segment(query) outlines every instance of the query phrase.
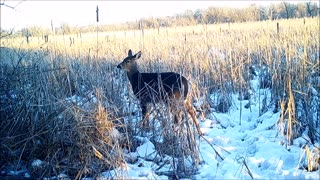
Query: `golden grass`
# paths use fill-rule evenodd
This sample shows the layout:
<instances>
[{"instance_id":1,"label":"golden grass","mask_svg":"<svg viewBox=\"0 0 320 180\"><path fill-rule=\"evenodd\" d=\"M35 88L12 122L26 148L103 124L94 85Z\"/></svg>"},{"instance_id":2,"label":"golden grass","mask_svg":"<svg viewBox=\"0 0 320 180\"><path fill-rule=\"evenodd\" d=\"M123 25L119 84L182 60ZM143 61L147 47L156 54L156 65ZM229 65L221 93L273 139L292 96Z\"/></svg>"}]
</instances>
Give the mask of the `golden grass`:
<instances>
[{"instance_id":1,"label":"golden grass","mask_svg":"<svg viewBox=\"0 0 320 180\"><path fill-rule=\"evenodd\" d=\"M278 70L283 63L283 56L287 56L285 62L287 66L303 65L304 69L312 68L316 70L319 66L316 61L318 57L311 57L316 53L319 42L319 36L318 32L319 22L316 18L308 18L304 19L296 19L271 21L205 25L152 29L136 30L121 32L99 32L98 38L96 32L83 34L59 35L60 36L49 35L49 43L44 43L43 37L31 37L29 45L24 38L16 38L12 39L8 38L2 40L2 46L18 49L31 50L40 50L44 53L53 56L62 55L68 58L76 59L80 61L87 61L104 60L113 64L120 62L129 48L135 51L141 50L143 54L143 58L139 60L142 71L178 71L197 82L202 87L215 86L223 89L222 83L227 81L232 83L232 89L240 89L240 81L242 86L246 86L246 82L244 74L247 70L247 66L253 63L261 65L265 64L269 67L275 79L280 79ZM279 23L279 34L277 34L277 23ZM70 45L70 38L74 39L74 43ZM294 70L302 71L302 67ZM301 74L305 76L306 72Z\"/></svg>"}]
</instances>

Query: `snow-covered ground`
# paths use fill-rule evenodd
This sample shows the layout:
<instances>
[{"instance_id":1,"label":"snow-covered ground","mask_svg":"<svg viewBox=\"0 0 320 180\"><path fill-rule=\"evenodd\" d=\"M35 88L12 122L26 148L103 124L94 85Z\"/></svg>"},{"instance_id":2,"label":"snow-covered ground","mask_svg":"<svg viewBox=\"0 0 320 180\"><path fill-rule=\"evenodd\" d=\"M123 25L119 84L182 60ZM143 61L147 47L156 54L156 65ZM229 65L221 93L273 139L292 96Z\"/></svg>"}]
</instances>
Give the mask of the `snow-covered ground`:
<instances>
[{"instance_id":1,"label":"snow-covered ground","mask_svg":"<svg viewBox=\"0 0 320 180\"><path fill-rule=\"evenodd\" d=\"M304 146L314 147L314 145L308 144L308 138L306 133L302 133L304 137L299 137L293 141L293 145L289 146L284 145L285 139L279 130L280 126L277 123L281 112L273 113L273 107L269 107L266 112L259 116L259 109L261 109L263 100L266 96L269 103L271 97L269 89L259 89L257 76L251 83L252 90L250 100L243 100L239 100L237 95L233 95L233 104L231 110L227 113L218 113L214 112L207 114L206 119L200 122L201 130L205 133L204 138L197 136L197 143L199 150L201 163L198 172L190 179L294 179L320 179L320 170L309 172L305 171L306 160ZM168 179L167 176L155 174L157 170L166 168L166 166L160 167L152 161L157 153L154 144L146 137L137 137L142 143L134 152L130 152L125 156L136 159L133 163L126 162L122 167L115 170L101 173L97 179L109 179L116 176L121 178L130 179ZM81 100L75 96L67 99L68 101L77 102L83 105ZM222 160L217 156L212 147L206 140L213 144L214 149L225 159ZM40 166L42 162L37 160L32 163L32 166ZM10 175L22 175L20 172L13 171L8 173ZM58 178L68 178L67 174L60 174ZM24 177L30 177L29 173L25 173ZM319 142L317 142L316 147L319 147ZM82 178L85 179L94 179L92 178ZM250 106L247 105L250 101ZM97 100L93 98L94 102Z\"/></svg>"},{"instance_id":2,"label":"snow-covered ground","mask_svg":"<svg viewBox=\"0 0 320 180\"><path fill-rule=\"evenodd\" d=\"M202 164L200 165L198 173L191 178L193 179L289 179L319 179L320 170L309 172L300 168L305 162L305 155L302 146L308 142L302 138L297 138L291 146L285 146L283 142L284 138L279 132L277 123L281 112L273 113L271 106L268 111L259 116L259 109L261 106L262 99L266 95L270 101L270 93L269 89L258 89L258 80L256 79L251 81L251 85L253 90L249 108L243 108L248 102L248 100L239 101L237 96L233 97L234 103L230 112L225 114L221 113L212 113L208 115L204 121L200 123L202 131L205 133L205 138L214 144L214 147L225 160L219 160L211 146L202 138L199 137L198 142ZM146 161L146 156L154 154L154 146L146 137L142 145L138 147L136 152L130 153L131 156L138 157L138 161L132 165L128 163L121 169L117 170L118 176L120 172L124 177L132 179L168 179L168 176L159 176L154 172L159 167L151 161ZM115 172L105 172L101 175L101 179L113 176ZM260 101L258 100L260 92Z\"/></svg>"}]
</instances>

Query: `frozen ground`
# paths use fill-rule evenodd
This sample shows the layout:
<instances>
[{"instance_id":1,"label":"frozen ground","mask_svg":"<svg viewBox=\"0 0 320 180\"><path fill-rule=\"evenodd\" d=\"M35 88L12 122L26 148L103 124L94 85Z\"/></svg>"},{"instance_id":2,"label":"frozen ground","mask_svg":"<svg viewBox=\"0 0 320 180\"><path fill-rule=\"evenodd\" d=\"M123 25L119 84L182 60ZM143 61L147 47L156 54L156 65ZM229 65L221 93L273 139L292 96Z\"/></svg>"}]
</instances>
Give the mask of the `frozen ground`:
<instances>
[{"instance_id":1,"label":"frozen ground","mask_svg":"<svg viewBox=\"0 0 320 180\"><path fill-rule=\"evenodd\" d=\"M259 116L259 98L258 93L260 93L260 103L265 94L270 101L270 93L268 89L257 89L257 80L252 80L252 85L253 89L250 108L244 108L248 100L239 101L234 95L234 102L232 110L228 113L224 114L220 113L213 113L209 115L205 121L201 122L201 129L205 134L205 138L215 144L215 149L223 156L224 160L219 160L212 148L203 138L198 138L198 144L200 151L200 157L203 162L199 169L198 173L191 179L287 179L320 179L319 170L312 172L308 172L301 168L305 162L302 145L308 144L306 140L308 137L302 137L295 139L293 145L287 147L283 144L284 138L279 132L277 122L281 112L273 113L271 107L263 115ZM153 144L149 140L145 139L143 144L132 155L140 157L135 164L127 164L120 173L131 179L169 179L165 176L159 176L155 174L155 170L159 167L152 162L144 160L147 155L152 155L154 148ZM109 177L115 172L104 172L101 177ZM228 151L222 150L220 147Z\"/></svg>"},{"instance_id":2,"label":"frozen ground","mask_svg":"<svg viewBox=\"0 0 320 180\"><path fill-rule=\"evenodd\" d=\"M285 139L278 129L280 126L276 124L279 119L280 113L273 113L273 108L270 106L266 112L259 116L259 109L261 109L263 98L267 97L267 102L270 102L270 93L269 89L258 89L258 80L251 80L252 89L250 103L248 107L249 100L238 100L238 96L234 94L232 108L229 113L214 113L208 114L205 120L200 122L201 130L205 133L204 137L214 145L214 147L225 160L220 160L208 142L198 136L197 140L200 151L201 164L197 173L190 179L276 179L320 179L320 170L309 172L305 171L306 160L303 146L308 145L310 149L315 146L308 142L308 138L307 133L303 133L303 136L298 138L293 141L293 145L289 146L284 145ZM168 179L168 176L160 176L155 173L157 169L165 168L167 167L160 167L151 161L156 153L154 146L147 137L139 137L142 143L135 152L126 155L138 159L134 164L127 163L116 170L102 173L97 179L109 179L115 176L122 177L126 179ZM39 166L40 161L34 161L31 166ZM58 178L65 178L69 176L64 174L60 174ZM21 174L21 173L13 171L8 174L11 175ZM27 172L24 177L30 176ZM319 147L319 142L317 142L316 146ZM93 178L83 178L87 180ZM247 108L243 107L247 105Z\"/></svg>"}]
</instances>

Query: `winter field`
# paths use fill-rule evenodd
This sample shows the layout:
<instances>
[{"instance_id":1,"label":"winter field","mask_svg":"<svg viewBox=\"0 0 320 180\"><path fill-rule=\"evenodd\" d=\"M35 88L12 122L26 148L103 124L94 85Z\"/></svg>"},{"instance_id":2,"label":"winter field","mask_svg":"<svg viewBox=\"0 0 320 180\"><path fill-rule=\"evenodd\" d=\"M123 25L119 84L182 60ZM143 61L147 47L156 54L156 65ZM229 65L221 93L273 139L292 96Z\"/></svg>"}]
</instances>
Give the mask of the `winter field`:
<instances>
[{"instance_id":1,"label":"winter field","mask_svg":"<svg viewBox=\"0 0 320 180\"><path fill-rule=\"evenodd\" d=\"M83 179L277 179L320 179L320 110L319 17L311 18L256 22L190 26L170 28L149 29L121 32L93 32L89 34L54 35L50 34L46 43L43 37L29 37L29 42L23 37L1 37L0 86L0 178ZM125 72L115 67L127 56L129 48L135 52L142 51L142 57L138 61L140 72L165 72L172 71L180 73L189 80L190 98L196 110L203 136L198 135L190 117L184 116L183 123L174 124L170 111L163 103L151 105L150 130L146 131L141 129L141 115L139 103L135 98ZM185 112L184 107L176 106L181 110Z\"/></svg>"}]
</instances>

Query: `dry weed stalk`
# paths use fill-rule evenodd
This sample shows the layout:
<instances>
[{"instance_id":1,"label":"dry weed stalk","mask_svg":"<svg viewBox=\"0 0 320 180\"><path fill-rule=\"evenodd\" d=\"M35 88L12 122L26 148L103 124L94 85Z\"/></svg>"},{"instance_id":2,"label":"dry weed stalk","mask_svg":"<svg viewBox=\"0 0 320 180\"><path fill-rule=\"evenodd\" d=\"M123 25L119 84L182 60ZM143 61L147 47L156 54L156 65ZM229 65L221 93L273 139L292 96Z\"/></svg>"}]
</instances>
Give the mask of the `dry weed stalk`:
<instances>
[{"instance_id":1,"label":"dry weed stalk","mask_svg":"<svg viewBox=\"0 0 320 180\"><path fill-rule=\"evenodd\" d=\"M313 147L311 151L308 145L305 145L302 150L302 154L300 156L299 160L298 167L305 169L309 172L315 171L319 169L320 159L320 152L319 147Z\"/></svg>"},{"instance_id":2,"label":"dry weed stalk","mask_svg":"<svg viewBox=\"0 0 320 180\"><path fill-rule=\"evenodd\" d=\"M242 163L240 164L242 170L243 166L245 167L246 171L251 178L252 179L254 179L253 175L249 167L248 168L248 163L247 165L245 157L242 156L236 159L238 163Z\"/></svg>"},{"instance_id":3,"label":"dry weed stalk","mask_svg":"<svg viewBox=\"0 0 320 180\"><path fill-rule=\"evenodd\" d=\"M287 100L283 100L280 102L281 112L279 123L281 131L282 134L285 135L286 139L286 145L289 145L289 147L292 143L293 138L297 138L297 134L295 130L299 125L297 119L296 121L296 117L295 113L296 113L295 107L295 103L292 89L291 84L291 79L289 76L287 79L287 86L289 95Z\"/></svg>"}]
</instances>

